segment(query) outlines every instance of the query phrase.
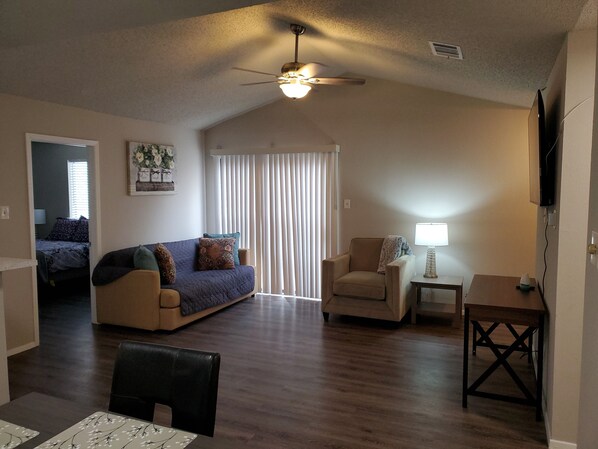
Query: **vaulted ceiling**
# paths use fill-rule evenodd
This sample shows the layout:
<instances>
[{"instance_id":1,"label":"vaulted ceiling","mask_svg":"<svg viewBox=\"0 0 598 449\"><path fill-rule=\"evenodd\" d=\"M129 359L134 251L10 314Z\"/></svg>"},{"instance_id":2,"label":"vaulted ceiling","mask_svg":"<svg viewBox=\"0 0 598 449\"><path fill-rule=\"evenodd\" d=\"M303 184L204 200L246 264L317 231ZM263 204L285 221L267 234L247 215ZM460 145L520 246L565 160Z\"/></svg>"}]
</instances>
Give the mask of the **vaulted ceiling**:
<instances>
[{"instance_id":1,"label":"vaulted ceiling","mask_svg":"<svg viewBox=\"0 0 598 449\"><path fill-rule=\"evenodd\" d=\"M290 22L305 25L308 31L300 38L299 61L325 63L322 76L355 75L396 81L529 108L536 89L543 87L567 32L575 29L596 28L596 0L421 0L283 0L277 1L219 0L0 0L0 92L123 116L202 129L227 118L282 98L282 93L275 83L243 87L239 84L271 80L268 76L232 70L237 67L278 74L283 63L293 61L294 37L289 30ZM460 61L433 56L428 40L460 45L465 59ZM336 88L322 85L321 90Z\"/></svg>"}]
</instances>

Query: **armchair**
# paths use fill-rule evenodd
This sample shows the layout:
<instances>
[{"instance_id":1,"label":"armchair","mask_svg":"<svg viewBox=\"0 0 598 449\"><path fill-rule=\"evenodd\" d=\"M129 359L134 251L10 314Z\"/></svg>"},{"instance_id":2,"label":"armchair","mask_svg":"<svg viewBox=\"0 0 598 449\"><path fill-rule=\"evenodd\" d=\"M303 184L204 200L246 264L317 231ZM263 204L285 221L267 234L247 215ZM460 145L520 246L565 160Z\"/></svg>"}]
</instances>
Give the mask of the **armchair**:
<instances>
[{"instance_id":1,"label":"armchair","mask_svg":"<svg viewBox=\"0 0 598 449\"><path fill-rule=\"evenodd\" d=\"M322 297L321 308L324 320L328 321L330 313L396 321L400 321L406 314L413 304L413 296L410 282L415 273L415 255L403 255L387 265L385 274L379 274L377 270L384 238L353 238L347 253L322 261Z\"/></svg>"}]
</instances>

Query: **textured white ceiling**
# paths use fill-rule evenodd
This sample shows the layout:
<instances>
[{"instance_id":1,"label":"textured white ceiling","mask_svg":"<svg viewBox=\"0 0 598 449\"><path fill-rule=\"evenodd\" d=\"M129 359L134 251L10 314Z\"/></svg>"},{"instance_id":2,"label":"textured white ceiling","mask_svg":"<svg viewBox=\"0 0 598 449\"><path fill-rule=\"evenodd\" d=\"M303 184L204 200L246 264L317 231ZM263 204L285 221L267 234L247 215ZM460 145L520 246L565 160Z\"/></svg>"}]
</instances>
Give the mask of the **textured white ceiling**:
<instances>
[{"instance_id":1,"label":"textured white ceiling","mask_svg":"<svg viewBox=\"0 0 598 449\"><path fill-rule=\"evenodd\" d=\"M308 26L300 41L299 61L326 63L325 76L348 74L385 79L526 107L530 106L535 90L544 85L568 30L596 27L596 0L584 8L587 0L292 0L272 1L224 0L56 0L47 3L36 0L0 0L0 92L23 96L123 116L201 128L282 97L276 83L247 87L239 84L270 80L266 76L230 70L235 66L278 74L282 63L293 60L294 41L288 27L291 21ZM429 39L462 46L464 61L442 59L431 54ZM321 90L335 88L322 85Z\"/></svg>"}]
</instances>

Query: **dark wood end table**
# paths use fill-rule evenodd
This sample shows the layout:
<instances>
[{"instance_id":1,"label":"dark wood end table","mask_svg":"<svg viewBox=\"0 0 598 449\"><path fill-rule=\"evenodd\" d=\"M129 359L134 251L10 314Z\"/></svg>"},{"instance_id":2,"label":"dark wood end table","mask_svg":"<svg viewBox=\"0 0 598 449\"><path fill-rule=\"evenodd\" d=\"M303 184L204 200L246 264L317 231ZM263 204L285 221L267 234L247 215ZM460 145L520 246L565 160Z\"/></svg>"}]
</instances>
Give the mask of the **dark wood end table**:
<instances>
[{"instance_id":1,"label":"dark wood end table","mask_svg":"<svg viewBox=\"0 0 598 449\"><path fill-rule=\"evenodd\" d=\"M517 289L519 278L513 277L482 275L475 274L469 292L464 304L465 309L462 407L467 408L467 395L482 397L535 406L537 421L542 419L542 390L544 339L544 318L546 311L543 301L537 289L525 292ZM526 351L531 356L531 338L537 329L537 364L535 396L530 392L508 361L509 356L516 351ZM470 386L468 382L469 329L471 321L474 331L474 351L476 346L489 347L497 359ZM525 397L510 396L480 391L479 386L502 365ZM511 345L498 345L492 340L491 333L500 324L505 324L515 339ZM524 325L525 329L520 335L512 325ZM480 322L489 322L494 324L484 329ZM480 335L479 341L476 336L476 332Z\"/></svg>"}]
</instances>

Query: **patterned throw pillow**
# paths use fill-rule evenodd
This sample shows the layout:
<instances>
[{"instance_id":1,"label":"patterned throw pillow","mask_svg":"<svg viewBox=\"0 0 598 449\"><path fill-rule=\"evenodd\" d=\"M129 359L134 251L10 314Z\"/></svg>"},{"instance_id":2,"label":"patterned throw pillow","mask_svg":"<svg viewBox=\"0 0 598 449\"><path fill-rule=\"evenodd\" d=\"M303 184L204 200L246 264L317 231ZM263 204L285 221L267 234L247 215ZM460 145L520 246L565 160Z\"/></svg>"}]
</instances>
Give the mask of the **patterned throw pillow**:
<instances>
[{"instance_id":1,"label":"patterned throw pillow","mask_svg":"<svg viewBox=\"0 0 598 449\"><path fill-rule=\"evenodd\" d=\"M176 280L176 265L171 253L162 243L158 243L155 247L154 252L158 265L160 273L161 281L164 284L173 284Z\"/></svg>"},{"instance_id":2,"label":"patterned throw pillow","mask_svg":"<svg viewBox=\"0 0 598 449\"><path fill-rule=\"evenodd\" d=\"M240 265L239 248L240 232L234 232L232 233L217 234L211 233L204 233L203 236L205 238L235 238L235 243L233 249L233 253L234 261L235 265Z\"/></svg>"},{"instance_id":3,"label":"patterned throw pillow","mask_svg":"<svg viewBox=\"0 0 598 449\"><path fill-rule=\"evenodd\" d=\"M72 237L76 230L79 223L79 219L74 219L58 217L50 233L47 238L47 240L60 241L71 241Z\"/></svg>"},{"instance_id":4,"label":"patterned throw pillow","mask_svg":"<svg viewBox=\"0 0 598 449\"><path fill-rule=\"evenodd\" d=\"M153 253L149 249L144 246L140 245L134 253L134 267L137 269L142 269L146 270L159 271L159 269L156 258Z\"/></svg>"},{"instance_id":5,"label":"patterned throw pillow","mask_svg":"<svg viewBox=\"0 0 598 449\"><path fill-rule=\"evenodd\" d=\"M89 220L82 216L79 219L78 224L75 231L71 237L71 241L76 242L89 242Z\"/></svg>"},{"instance_id":6,"label":"patterned throw pillow","mask_svg":"<svg viewBox=\"0 0 598 449\"><path fill-rule=\"evenodd\" d=\"M235 240L234 238L199 238L199 246L198 269L204 270L234 269L234 264L233 251Z\"/></svg>"}]
</instances>

